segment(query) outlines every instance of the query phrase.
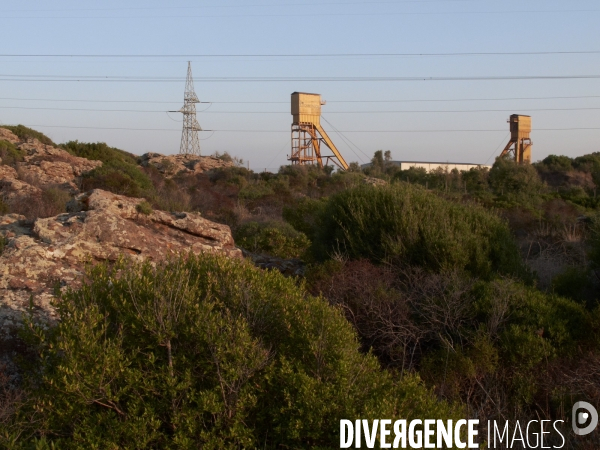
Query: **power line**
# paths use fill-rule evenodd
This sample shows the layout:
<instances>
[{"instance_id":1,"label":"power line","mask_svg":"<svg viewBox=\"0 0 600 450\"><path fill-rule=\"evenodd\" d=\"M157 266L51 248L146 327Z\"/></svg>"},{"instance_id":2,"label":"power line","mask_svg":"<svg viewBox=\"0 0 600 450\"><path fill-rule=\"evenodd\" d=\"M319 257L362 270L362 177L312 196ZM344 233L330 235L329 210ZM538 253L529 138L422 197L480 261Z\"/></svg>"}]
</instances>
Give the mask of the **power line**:
<instances>
[{"instance_id":1,"label":"power line","mask_svg":"<svg viewBox=\"0 0 600 450\"><path fill-rule=\"evenodd\" d=\"M54 12L77 11L114 11L137 10L191 9L210 8L238 8L259 7L263 6L270 7L310 6L333 5L363 5L386 4L411 3L461 3L476 2L480 3L485 2L494 2L498 0L396 0L394 1L370 1L348 2L329 2L307 3L270 3L254 4L232 5L206 5L184 6L152 7L132 7L110 8L76 8L44 9L27 9L5 10L3 12Z\"/></svg>"},{"instance_id":2,"label":"power line","mask_svg":"<svg viewBox=\"0 0 600 450\"><path fill-rule=\"evenodd\" d=\"M600 79L600 75L532 75L498 76L419 77L292 77L197 77L200 82L259 82L263 83L272 82L391 82L414 81L504 81L527 80L561 80L584 79ZM183 79L179 77L137 77L115 76L63 76L41 75L0 75L0 81L53 82L133 82L137 83L146 82L162 83L169 82L181 83Z\"/></svg>"},{"instance_id":3,"label":"power line","mask_svg":"<svg viewBox=\"0 0 600 450\"><path fill-rule=\"evenodd\" d=\"M505 145L506 140L510 135L511 133L509 132L502 140L495 150L492 153L485 162L484 165L486 165L493 156L500 148L504 143Z\"/></svg>"},{"instance_id":4,"label":"power line","mask_svg":"<svg viewBox=\"0 0 600 450\"><path fill-rule=\"evenodd\" d=\"M363 154L367 159L368 160L369 158L362 150L341 132L332 124L324 117L322 116L320 117L333 129L348 146L361 162L364 162L360 156L354 151L353 146Z\"/></svg>"},{"instance_id":5,"label":"power line","mask_svg":"<svg viewBox=\"0 0 600 450\"><path fill-rule=\"evenodd\" d=\"M396 12L374 13L369 12L355 13L326 13L322 12L318 14L311 13L273 14L231 14L209 15L165 15L143 16L100 16L96 15L90 16L33 16L29 15L19 16L2 16L1 19L28 19L26 20L39 19L123 19L127 20L136 19L169 19L173 18L182 19L238 18L249 18L251 17L260 18L292 17L296 18L303 17L309 17L313 19L321 17L338 17L393 16L441 16L464 15L507 15L532 14L550 14L581 13L600 12L600 9L574 9L552 10L513 10L508 9L500 11L447 11L425 12Z\"/></svg>"},{"instance_id":6,"label":"power line","mask_svg":"<svg viewBox=\"0 0 600 450\"><path fill-rule=\"evenodd\" d=\"M472 113L495 112L512 112L515 108L509 109L483 109L461 110L388 110L348 111L328 111L328 114L389 114L406 113L410 114L423 113ZM39 110L62 111L111 112L159 113L172 112L174 111L156 110L113 109L68 108L27 107L15 106L0 106L0 109ZM520 107L519 110L536 112L547 111L589 111L600 110L600 107L559 108L530 108ZM289 111L216 111L208 111L204 110L203 113L208 114L277 114L289 114Z\"/></svg>"},{"instance_id":7,"label":"power line","mask_svg":"<svg viewBox=\"0 0 600 450\"><path fill-rule=\"evenodd\" d=\"M413 99L391 100L328 100L327 104L334 103L409 103L432 102L454 102L477 101L503 101L526 100L544 100L567 99L583 99L600 98L600 95L587 95L585 96L558 96L536 97L515 97L493 98L466 98L444 99ZM31 101L54 102L111 103L136 103L159 104L173 104L178 102L172 101L129 100L102 100L80 99L65 99L31 98L2 97L0 100ZM289 104L289 101L204 101L199 103L212 104Z\"/></svg>"},{"instance_id":8,"label":"power line","mask_svg":"<svg viewBox=\"0 0 600 450\"><path fill-rule=\"evenodd\" d=\"M445 133L468 132L506 132L505 128L501 129L440 129L418 130L356 130L338 131L341 133ZM180 132L180 129L141 128L117 127L101 127L79 126L43 125L37 125L31 124L30 127L50 128L81 129L116 130L137 131L163 131ZM212 129L210 130L201 130L205 132L230 132L253 133L289 133L289 130L271 130L241 129ZM600 127L573 127L571 128L536 128L535 131L570 131L593 130L600 130Z\"/></svg>"},{"instance_id":9,"label":"power line","mask_svg":"<svg viewBox=\"0 0 600 450\"><path fill-rule=\"evenodd\" d=\"M434 53L319 53L279 54L0 54L0 57L6 57L75 58L206 58L216 57L219 58L269 57L273 58L286 57L385 57L441 57L464 56L522 56L545 55L593 54L600 54L600 50L577 50L575 51L541 51L519 52L452 52L442 53L438 52Z\"/></svg>"}]
</instances>

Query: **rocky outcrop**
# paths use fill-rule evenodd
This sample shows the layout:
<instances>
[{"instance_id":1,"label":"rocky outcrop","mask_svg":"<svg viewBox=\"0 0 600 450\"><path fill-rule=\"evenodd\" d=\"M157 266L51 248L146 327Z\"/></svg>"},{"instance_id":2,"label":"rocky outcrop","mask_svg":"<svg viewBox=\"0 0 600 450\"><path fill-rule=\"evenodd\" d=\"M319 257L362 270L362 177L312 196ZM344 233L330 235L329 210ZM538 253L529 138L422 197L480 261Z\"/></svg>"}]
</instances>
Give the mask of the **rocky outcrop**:
<instances>
[{"instance_id":1,"label":"rocky outcrop","mask_svg":"<svg viewBox=\"0 0 600 450\"><path fill-rule=\"evenodd\" d=\"M37 139L28 139L27 141L19 145L18 148L25 153L24 162L18 163L18 167L20 178L27 180L35 180L35 184L40 187L55 186L60 186L74 193L79 192L77 184L78 178L83 174L92 170L97 167L101 166L102 162L74 156L64 150L40 143Z\"/></svg>"},{"instance_id":2,"label":"rocky outcrop","mask_svg":"<svg viewBox=\"0 0 600 450\"><path fill-rule=\"evenodd\" d=\"M388 184L385 180L377 178L371 177L366 177L362 179L362 183L374 186L383 186Z\"/></svg>"},{"instance_id":3,"label":"rocky outcrop","mask_svg":"<svg viewBox=\"0 0 600 450\"><path fill-rule=\"evenodd\" d=\"M140 164L145 167L150 166L154 167L166 177L172 177L176 175L189 174L197 174L207 172L212 170L230 167L235 167L235 163L230 161L226 161L216 157L210 156L182 155L184 154L170 155L163 155L156 153L146 153L140 157Z\"/></svg>"},{"instance_id":4,"label":"rocky outcrop","mask_svg":"<svg viewBox=\"0 0 600 450\"><path fill-rule=\"evenodd\" d=\"M6 166L0 166L0 182L5 181L4 185L0 185L0 190L10 192L9 196L19 196L18 192L22 189L24 197L35 192L30 187L41 188L53 186L59 186L73 193L78 193L77 181L81 175L102 165L102 162L74 156L64 150L42 143L36 139L29 139L22 141L13 133L9 130L0 127L0 140L5 140L14 144L23 155L23 161L17 162L17 170L12 173L6 173ZM21 181L21 184L13 182L13 180Z\"/></svg>"},{"instance_id":5,"label":"rocky outcrop","mask_svg":"<svg viewBox=\"0 0 600 450\"><path fill-rule=\"evenodd\" d=\"M241 251L235 247L229 227L204 219L197 213L174 213L150 210L143 199L125 197L100 190L96 190L78 196L69 206L71 212L27 223L22 216L13 215L0 217L0 233L7 242L0 257L0 329L7 330L18 321L22 312L32 305L39 316L50 321L56 316L50 303L55 285L78 287L87 262L102 261L115 261L121 254L136 261L150 260L157 261L171 255L206 252L218 252L234 257L241 257Z\"/></svg>"},{"instance_id":6,"label":"rocky outcrop","mask_svg":"<svg viewBox=\"0 0 600 450\"><path fill-rule=\"evenodd\" d=\"M12 132L5 128L1 128L0 126L0 140L3 140L16 144L20 143L20 139Z\"/></svg>"},{"instance_id":7,"label":"rocky outcrop","mask_svg":"<svg viewBox=\"0 0 600 450\"><path fill-rule=\"evenodd\" d=\"M41 194L41 190L38 188L23 181L18 179L18 175L16 170L10 166L0 165L0 199L4 200L8 202L20 201L27 197L34 196Z\"/></svg>"}]
</instances>

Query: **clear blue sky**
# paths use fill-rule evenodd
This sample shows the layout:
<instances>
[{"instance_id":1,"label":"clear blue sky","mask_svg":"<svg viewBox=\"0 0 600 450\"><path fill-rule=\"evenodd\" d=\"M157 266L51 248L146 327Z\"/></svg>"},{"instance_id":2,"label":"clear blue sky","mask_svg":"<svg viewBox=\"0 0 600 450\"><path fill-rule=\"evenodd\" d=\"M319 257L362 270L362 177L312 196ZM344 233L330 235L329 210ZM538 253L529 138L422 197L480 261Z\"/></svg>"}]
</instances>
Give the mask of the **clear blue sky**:
<instances>
[{"instance_id":1,"label":"clear blue sky","mask_svg":"<svg viewBox=\"0 0 600 450\"><path fill-rule=\"evenodd\" d=\"M196 92L201 100L215 103L198 105L198 120L205 130L266 130L270 132L217 131L201 133L203 154L226 151L249 161L252 169L276 168L285 163L290 144L289 94L294 91L317 92L328 102L322 115L357 147L350 147L325 121L323 125L348 161L366 162L376 149L391 150L394 159L490 163L507 138L510 113L531 114L533 123L534 161L551 154L580 155L600 150L600 78L375 81L375 77L467 77L600 76L600 3L596 0L458 0L370 1L260 0L216 2L167 1L3 1L0 25L0 124L21 123L41 130L57 141L101 141L137 154L148 152L178 153L181 130L181 114L164 112L181 108L188 59L192 61ZM47 57L6 55L183 55L175 57ZM374 54L445 54L441 56L356 56L356 54ZM190 56L186 55L288 55L292 56ZM90 77L106 76L105 81L83 81ZM455 132L427 132L419 130L474 130ZM507 55L463 55L467 53L503 53ZM266 81L270 76L280 80L290 76L298 80ZM559 128L597 128L585 130L551 130ZM297 55L343 54L347 56L301 56ZM242 77L258 77L259 81L241 81ZM205 80L216 77L229 77L229 81ZM65 127L128 128L123 130ZM347 76L361 81L339 81ZM69 111L63 109L87 109L92 111ZM519 52L549 53L523 55ZM123 81L126 76L138 81Z\"/></svg>"}]
</instances>

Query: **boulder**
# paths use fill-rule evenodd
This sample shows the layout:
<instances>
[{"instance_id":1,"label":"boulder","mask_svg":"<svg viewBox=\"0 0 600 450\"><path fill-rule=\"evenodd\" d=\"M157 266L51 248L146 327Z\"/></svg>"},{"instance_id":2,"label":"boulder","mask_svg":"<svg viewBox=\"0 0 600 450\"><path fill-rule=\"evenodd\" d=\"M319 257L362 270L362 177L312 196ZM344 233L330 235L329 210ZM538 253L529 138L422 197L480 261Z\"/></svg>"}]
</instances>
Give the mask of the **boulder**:
<instances>
[{"instance_id":1,"label":"boulder","mask_svg":"<svg viewBox=\"0 0 600 450\"><path fill-rule=\"evenodd\" d=\"M49 145L43 144L36 139L30 139L18 145L18 148L25 153L24 161L18 163L19 177L28 181L35 180L35 184L40 187L56 186L58 185L75 193L79 192L77 184L78 179L81 175L94 169L102 165L101 161L87 159L72 155L66 151Z\"/></svg>"},{"instance_id":2,"label":"boulder","mask_svg":"<svg viewBox=\"0 0 600 450\"><path fill-rule=\"evenodd\" d=\"M27 197L39 195L41 194L41 190L37 187L19 179L17 172L14 168L4 165L0 165L0 198L8 202L19 201L23 201Z\"/></svg>"},{"instance_id":3,"label":"boulder","mask_svg":"<svg viewBox=\"0 0 600 450\"><path fill-rule=\"evenodd\" d=\"M363 183L366 184L374 186L383 186L389 184L385 180L377 178L371 177L366 177L362 179Z\"/></svg>"},{"instance_id":4,"label":"boulder","mask_svg":"<svg viewBox=\"0 0 600 450\"><path fill-rule=\"evenodd\" d=\"M18 322L21 315L27 308L33 308L40 319L50 322L57 317L51 303L55 286L79 287L87 263L102 261L114 261L122 255L136 261L159 261L171 255L206 252L217 252L233 257L242 257L241 251L236 248L228 226L212 222L195 213L152 211L143 199L126 197L99 190L94 190L89 193L79 195L69 206L71 212L27 223L22 216L13 215L0 217L0 234L5 243L0 259L0 329L6 330Z\"/></svg>"},{"instance_id":5,"label":"boulder","mask_svg":"<svg viewBox=\"0 0 600 450\"><path fill-rule=\"evenodd\" d=\"M0 165L0 199L9 203L17 201L26 201L26 198L33 196L37 196L41 194L41 190L39 188L19 179L19 176L17 172L13 167L5 165ZM2 130L9 131L1 128L0 131Z\"/></svg>"},{"instance_id":6,"label":"boulder","mask_svg":"<svg viewBox=\"0 0 600 450\"><path fill-rule=\"evenodd\" d=\"M145 167L150 166L154 167L165 176L170 178L176 175L189 174L197 174L207 172L211 170L237 166L234 162L228 161L212 156L184 155L185 154L169 155L163 155L156 153L146 153L140 157L140 164Z\"/></svg>"},{"instance_id":7,"label":"boulder","mask_svg":"<svg viewBox=\"0 0 600 450\"><path fill-rule=\"evenodd\" d=\"M101 166L103 162L74 156L64 150L42 143L36 139L29 139L22 141L10 131L4 128L0 128L0 140L5 140L13 143L24 154L23 161L18 162L15 168L5 165L0 165L0 196L8 202L21 201L27 201L28 197L41 195L41 188L54 187L59 187L73 194L79 193L78 185L79 177L97 167Z\"/></svg>"},{"instance_id":8,"label":"boulder","mask_svg":"<svg viewBox=\"0 0 600 450\"><path fill-rule=\"evenodd\" d=\"M4 140L10 142L14 144L19 144L20 140L13 132L5 128L0 128L0 140Z\"/></svg>"}]
</instances>

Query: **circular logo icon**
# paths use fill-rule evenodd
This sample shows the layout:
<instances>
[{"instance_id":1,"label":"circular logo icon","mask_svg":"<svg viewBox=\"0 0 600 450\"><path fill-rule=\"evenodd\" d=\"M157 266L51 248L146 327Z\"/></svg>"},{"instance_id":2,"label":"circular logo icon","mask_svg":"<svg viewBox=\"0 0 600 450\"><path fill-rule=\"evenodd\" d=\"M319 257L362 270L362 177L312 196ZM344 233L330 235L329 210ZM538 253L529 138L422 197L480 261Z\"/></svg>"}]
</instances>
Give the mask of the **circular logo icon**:
<instances>
[{"instance_id":1,"label":"circular logo icon","mask_svg":"<svg viewBox=\"0 0 600 450\"><path fill-rule=\"evenodd\" d=\"M572 415L572 424L573 430L576 435L583 436L589 434L594 431L598 424L598 412L592 405L583 401L579 401L573 406ZM582 426L591 418L588 425L582 428Z\"/></svg>"}]
</instances>

